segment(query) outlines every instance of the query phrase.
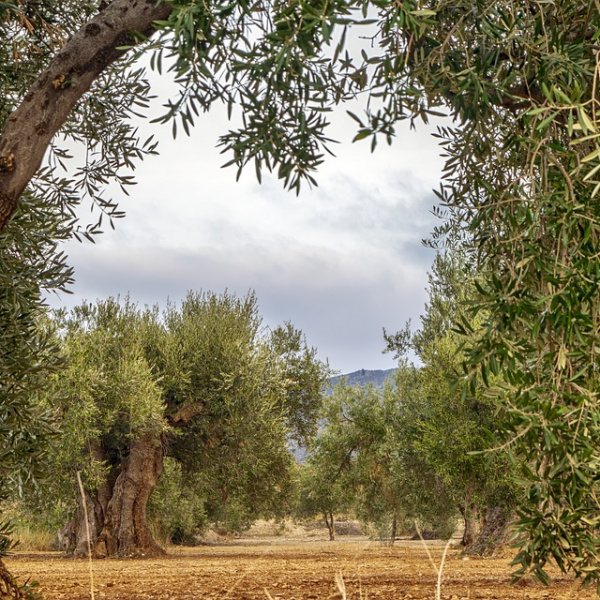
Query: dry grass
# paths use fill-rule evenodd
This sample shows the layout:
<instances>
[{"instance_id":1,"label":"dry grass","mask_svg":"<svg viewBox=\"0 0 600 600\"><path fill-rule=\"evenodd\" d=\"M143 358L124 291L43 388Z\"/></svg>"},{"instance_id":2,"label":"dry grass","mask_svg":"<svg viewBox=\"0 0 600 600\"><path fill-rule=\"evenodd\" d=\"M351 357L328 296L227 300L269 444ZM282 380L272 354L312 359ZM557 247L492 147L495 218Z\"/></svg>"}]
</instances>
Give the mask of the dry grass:
<instances>
[{"instance_id":1,"label":"dry grass","mask_svg":"<svg viewBox=\"0 0 600 600\"><path fill-rule=\"evenodd\" d=\"M57 550L57 539L55 533L37 528L33 528L29 525L17 524L13 526L13 537L17 542L16 550L21 551L41 552Z\"/></svg>"}]
</instances>

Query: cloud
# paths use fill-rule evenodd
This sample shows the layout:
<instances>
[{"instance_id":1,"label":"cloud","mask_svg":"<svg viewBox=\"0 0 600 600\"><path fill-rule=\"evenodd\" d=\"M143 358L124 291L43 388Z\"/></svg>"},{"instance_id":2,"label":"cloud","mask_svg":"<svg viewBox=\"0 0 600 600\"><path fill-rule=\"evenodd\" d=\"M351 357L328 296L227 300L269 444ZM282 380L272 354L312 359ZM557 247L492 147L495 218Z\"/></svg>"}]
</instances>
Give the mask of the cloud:
<instances>
[{"instance_id":1,"label":"cloud","mask_svg":"<svg viewBox=\"0 0 600 600\"><path fill-rule=\"evenodd\" d=\"M432 251L423 247L420 240L429 235L437 220L429 213L436 200L431 192L439 166L428 137L412 137L414 143L385 148L373 155L357 145L341 147L338 159L326 163L318 176L319 188L303 191L299 197L284 191L276 178L266 176L261 187L246 173L236 185L233 170L218 169L223 160L211 147L212 139L202 146L196 138L165 142L161 158L149 160L138 169L138 184L123 207L129 216L117 224L117 230L100 237L96 245L69 243L66 248L77 273L73 296L61 299L66 305L129 292L141 304L164 303L167 297L178 301L188 289L221 291L227 289L242 295L255 289L267 323L274 325L288 319L306 332L309 343L319 348L322 358L329 357L333 367L343 372L364 368L387 368L393 365L391 357L382 357L382 326L394 332L409 318L417 320L425 300L426 272L433 258Z\"/></svg>"},{"instance_id":2,"label":"cloud","mask_svg":"<svg viewBox=\"0 0 600 600\"><path fill-rule=\"evenodd\" d=\"M322 358L329 357L333 367L345 372L363 368L382 368L392 366L391 360L380 356L383 343L381 331L384 326L392 331L401 327L406 319L418 314L424 299L424 272L416 268L400 269L396 265L374 261L326 256L316 251L276 256L274 260L260 259L255 255L236 256L233 252L226 255L216 255L206 250L202 253L187 253L170 249L140 249L123 253L118 249L104 250L88 245L74 259L77 277L75 300L101 298L130 292L133 299L143 304L165 303L167 297L176 300L182 299L188 289L222 291L228 289L242 296L251 289L256 291L266 323L273 325L289 320L305 331L310 344L318 347Z\"/></svg>"}]
</instances>

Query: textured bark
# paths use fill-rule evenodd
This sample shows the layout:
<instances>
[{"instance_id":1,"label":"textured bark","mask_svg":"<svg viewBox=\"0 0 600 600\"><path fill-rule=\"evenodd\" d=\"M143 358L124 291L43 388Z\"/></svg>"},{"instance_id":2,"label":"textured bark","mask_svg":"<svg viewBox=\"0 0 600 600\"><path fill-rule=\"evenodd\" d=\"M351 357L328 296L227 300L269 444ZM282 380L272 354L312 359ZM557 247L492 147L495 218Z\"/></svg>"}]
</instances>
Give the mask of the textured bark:
<instances>
[{"instance_id":1,"label":"textured bark","mask_svg":"<svg viewBox=\"0 0 600 600\"><path fill-rule=\"evenodd\" d=\"M86 500L92 551L96 557L117 556L121 557L134 556L153 556L165 554L155 541L147 525L146 509L148 500L162 473L163 457L161 438L153 434L147 434L131 442L128 456L122 464L114 466L106 480L94 495L86 494ZM183 427L204 411L204 406L201 402L184 406L167 416L168 421L175 427ZM74 557L87 557L88 553L87 533L81 497L75 526L76 536ZM107 457L98 443L91 447L93 458L99 462L106 462Z\"/></svg>"},{"instance_id":2,"label":"textured bark","mask_svg":"<svg viewBox=\"0 0 600 600\"><path fill-rule=\"evenodd\" d=\"M94 497L86 493L85 501L86 506L84 511L83 498L79 497L77 517L75 523L75 547L73 553L75 557L86 557L88 554L88 530L90 538L90 544L93 549L96 544L104 524L104 517L108 500L103 506L99 495ZM85 516L87 511L88 525L86 528Z\"/></svg>"},{"instance_id":3,"label":"textured bark","mask_svg":"<svg viewBox=\"0 0 600 600\"><path fill-rule=\"evenodd\" d=\"M335 536L334 517L331 511L327 512L327 511L323 513L324 518L329 534L329 541L335 541Z\"/></svg>"},{"instance_id":4,"label":"textured bark","mask_svg":"<svg viewBox=\"0 0 600 600\"><path fill-rule=\"evenodd\" d=\"M0 600L20 600L26 597L21 590L1 560L0 561Z\"/></svg>"},{"instance_id":5,"label":"textured bark","mask_svg":"<svg viewBox=\"0 0 600 600\"><path fill-rule=\"evenodd\" d=\"M482 524L482 517L479 508L473 502L467 502L465 505L460 507L460 511L463 517L464 523L464 531L462 541L462 545L468 547L472 545L480 535Z\"/></svg>"},{"instance_id":6,"label":"textured bark","mask_svg":"<svg viewBox=\"0 0 600 600\"><path fill-rule=\"evenodd\" d=\"M0 233L18 205L18 200L28 183L39 168L51 140L65 122L70 112L77 102L102 72L126 52L116 48L135 44L132 32L140 32L147 36L153 35L153 21L167 19L172 9L167 3L156 6L156 0L114 0L71 38L40 75L17 109L7 119L0 137Z\"/></svg>"},{"instance_id":7,"label":"textured bark","mask_svg":"<svg viewBox=\"0 0 600 600\"><path fill-rule=\"evenodd\" d=\"M60 528L57 533L58 549L64 552L74 552L77 544L77 519L73 519Z\"/></svg>"},{"instance_id":8,"label":"textured bark","mask_svg":"<svg viewBox=\"0 0 600 600\"><path fill-rule=\"evenodd\" d=\"M73 524L75 539L73 553L75 557L88 557L88 530L90 538L90 546L94 548L104 525L107 508L112 495L116 476L113 470L93 496L86 492L85 501L85 511L82 497L78 496L78 512ZM99 463L105 462L106 456L99 442L91 442L91 452L93 459ZM85 516L87 511L88 527L86 527Z\"/></svg>"},{"instance_id":9,"label":"textured bark","mask_svg":"<svg viewBox=\"0 0 600 600\"><path fill-rule=\"evenodd\" d=\"M88 531L90 539L89 544L93 548L98 538L102 524L96 517L96 513L93 500L90 495L86 493L85 501L87 506L88 523L86 524L85 516L86 512L83 506L83 500L80 495L78 502L78 509L75 528L75 543L74 556L79 557L84 557L88 555Z\"/></svg>"},{"instance_id":10,"label":"textured bark","mask_svg":"<svg viewBox=\"0 0 600 600\"><path fill-rule=\"evenodd\" d=\"M164 550L160 548L153 538L147 523L146 510L148 500L157 483L162 472L163 462L163 454L160 439L153 435L148 434L132 442L129 455L123 464L121 470L114 483L110 500L106 507L102 528L94 546L94 554L99 557L106 556L128 557L133 556L155 556L164 554Z\"/></svg>"},{"instance_id":11,"label":"textured bark","mask_svg":"<svg viewBox=\"0 0 600 600\"><path fill-rule=\"evenodd\" d=\"M465 550L467 554L484 556L493 554L495 550L507 543L510 536L510 527L513 517L512 510L503 506L496 506L487 510L484 526L476 541L472 545Z\"/></svg>"}]
</instances>

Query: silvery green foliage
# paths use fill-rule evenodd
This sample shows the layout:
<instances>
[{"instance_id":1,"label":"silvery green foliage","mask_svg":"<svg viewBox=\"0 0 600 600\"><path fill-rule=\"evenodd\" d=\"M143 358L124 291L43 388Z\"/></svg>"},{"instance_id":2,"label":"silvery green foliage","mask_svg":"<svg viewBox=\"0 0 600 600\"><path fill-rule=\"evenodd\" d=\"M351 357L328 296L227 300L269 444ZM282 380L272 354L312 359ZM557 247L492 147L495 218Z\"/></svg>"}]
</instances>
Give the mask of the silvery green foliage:
<instances>
[{"instance_id":1,"label":"silvery green foliage","mask_svg":"<svg viewBox=\"0 0 600 600\"><path fill-rule=\"evenodd\" d=\"M289 324L271 331L263 325L253 293L239 299L234 294L190 293L180 305L170 304L162 311L157 307L142 309L127 299L110 299L76 307L70 314L56 314L55 321L61 336L66 368L55 376L45 400L47 406L61 406L63 437L52 458L53 482L44 489L42 503L73 505L77 495L74 473L79 470L92 498L105 483L110 487L130 453L131 446L139 437L150 435L172 461L174 475L187 487L186 504L202 508L206 519L238 528L248 526L255 518L282 514L289 500L294 460L288 448L290 436L305 434L314 428L328 369L307 345L303 335ZM173 483L160 484L157 494L174 494ZM155 510L166 498L156 497L153 501L155 518L162 518ZM186 515L188 533L195 516Z\"/></svg>"},{"instance_id":2,"label":"silvery green foliage","mask_svg":"<svg viewBox=\"0 0 600 600\"><path fill-rule=\"evenodd\" d=\"M148 89L140 70L132 70L125 60L96 84L96 88L80 104L64 126L63 134L50 149L46 165L38 173L22 196L18 209L0 237L0 425L0 496L13 484L19 487L43 474L47 435L54 435L57 427L52 412L43 413L37 408L36 393L47 386L47 377L61 367L60 351L51 329L43 328L46 294L68 288L73 275L59 244L73 236L91 237L100 230L103 219L121 216L113 202L106 199L102 189L111 179L125 187L130 181L125 170L133 166L133 161L154 149L151 141L142 146L129 119L137 105L145 102ZM96 9L95 2L58 2L46 1L34 3L0 3L0 126L20 101L35 78L69 35L83 24ZM99 209L90 224L82 224L77 221L78 207L88 199ZM78 143L86 147L84 163L76 167L69 167L70 152Z\"/></svg>"},{"instance_id":3,"label":"silvery green foliage","mask_svg":"<svg viewBox=\"0 0 600 600\"><path fill-rule=\"evenodd\" d=\"M521 507L518 527L525 532L517 559L518 576L530 571L544 581L544 564L551 559L591 583L600 582L597 486L600 439L597 412L598 303L600 218L597 199L599 180L597 45L600 15L594 1L524 2L512 0L402 0L242 2L208 4L179 0L169 3L173 10L162 24L164 35L154 42L154 66L159 70L171 55L182 94L168 105L164 119L189 129L195 114L219 100L242 110L242 126L224 135L220 143L238 169L252 162L259 176L263 168L274 169L288 186L297 189L304 178L310 181L328 149L327 113L335 103L358 93L366 99L367 114L354 117L360 126L356 138L392 140L398 119L422 120L441 111L451 114L452 122L438 131L447 160L439 196L452 228L459 229L479 258L481 272L479 314L486 316L484 331L468 353L464 366L475 387L482 377L507 413L507 432L514 437L512 449L523 468L522 479L526 500ZM5 118L54 51L57 3L0 3L0 57L2 61L0 120ZM90 173L62 177L40 175L40 189L56 190L55 210L64 215L63 228L79 198L77 186L110 218L119 214L112 201L104 200L97 185L108 177L122 182L122 166L105 139L96 141L93 126L85 135L98 157L89 163ZM68 33L81 26L96 7L90 2L69 2L63 29ZM371 39L355 57L345 43L347 33L362 28ZM29 288L13 285L30 315L37 310L37 292L30 279ZM133 132L115 127L116 140L126 148L146 151ZM126 60L113 68L116 83L128 67ZM21 46L30 51L27 62L13 59ZM87 119L84 99L72 118ZM93 235L95 222L82 226L81 234ZM467 317L462 328L469 338L473 332ZM104 114L98 107L88 106L92 115ZM113 107L126 115L129 107ZM35 232L45 230L36 220Z\"/></svg>"}]
</instances>

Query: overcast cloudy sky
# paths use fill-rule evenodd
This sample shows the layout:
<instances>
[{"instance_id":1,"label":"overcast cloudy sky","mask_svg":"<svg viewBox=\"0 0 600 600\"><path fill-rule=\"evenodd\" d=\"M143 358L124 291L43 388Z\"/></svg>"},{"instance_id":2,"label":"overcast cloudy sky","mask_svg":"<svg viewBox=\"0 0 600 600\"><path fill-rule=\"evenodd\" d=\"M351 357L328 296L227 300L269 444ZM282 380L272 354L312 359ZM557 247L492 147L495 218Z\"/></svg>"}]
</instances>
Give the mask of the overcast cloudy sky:
<instances>
[{"instance_id":1,"label":"overcast cloudy sky","mask_svg":"<svg viewBox=\"0 0 600 600\"><path fill-rule=\"evenodd\" d=\"M337 148L337 157L328 159L318 175L319 188L305 188L299 197L283 190L278 180L266 176L260 186L250 168L236 184L234 169L220 169L225 159L214 147L218 135L228 128L225 119L218 112L198 121L191 137L170 138L169 126L160 133L160 156L148 159L135 171L138 184L122 205L128 216L117 222L116 232L109 229L94 244L73 242L66 247L77 277L72 295L51 299L53 306L71 306L81 301L127 294L144 305L182 299L188 289L236 292L239 296L255 289L266 324L275 325L288 320L304 331L310 344L318 348L321 359L328 358L333 369L345 373L362 368L381 369L395 366L391 356L383 354L382 327L392 332L402 327L408 318L417 324L426 298L426 277L434 252L421 244L437 222L430 212L436 201L431 189L438 186L441 161L434 138L423 128L416 132L403 129L392 147L381 147L371 155L368 142L350 143L354 133L351 119L342 119L334 134L342 142Z\"/></svg>"}]
</instances>

